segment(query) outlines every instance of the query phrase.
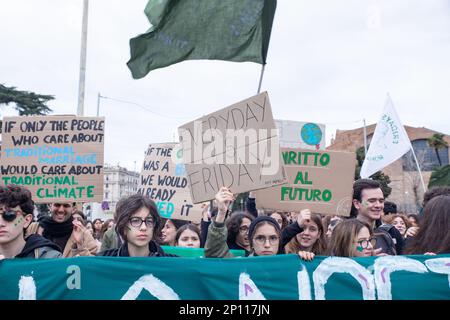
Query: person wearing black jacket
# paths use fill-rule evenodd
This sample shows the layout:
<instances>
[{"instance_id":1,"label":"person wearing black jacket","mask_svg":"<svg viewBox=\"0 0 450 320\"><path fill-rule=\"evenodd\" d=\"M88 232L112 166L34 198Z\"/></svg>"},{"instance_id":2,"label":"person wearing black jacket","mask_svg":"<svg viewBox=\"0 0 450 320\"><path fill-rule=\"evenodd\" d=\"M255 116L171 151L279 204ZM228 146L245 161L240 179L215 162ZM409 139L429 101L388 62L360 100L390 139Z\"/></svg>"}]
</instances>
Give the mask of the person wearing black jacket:
<instances>
[{"instance_id":1,"label":"person wearing black jacket","mask_svg":"<svg viewBox=\"0 0 450 320\"><path fill-rule=\"evenodd\" d=\"M57 258L62 257L59 246L39 235L31 235L25 239L24 237L25 229L29 226L33 219L34 203L32 200L31 193L26 189L19 186L9 185L6 187L0 185L0 259L7 258Z\"/></svg>"},{"instance_id":2,"label":"person wearing black jacket","mask_svg":"<svg viewBox=\"0 0 450 320\"><path fill-rule=\"evenodd\" d=\"M54 243L47 239L39 235L33 234L25 239L25 246L19 254L14 257L17 258L62 258L62 254L59 247Z\"/></svg>"},{"instance_id":3,"label":"person wearing black jacket","mask_svg":"<svg viewBox=\"0 0 450 320\"><path fill-rule=\"evenodd\" d=\"M154 241L159 235L161 224L161 219L158 213L157 208L153 200L138 194L121 199L117 204L116 211L117 222L115 228L124 241L119 248L107 250L99 253L98 256L142 257L152 257L175 256L164 253L163 249Z\"/></svg>"}]
</instances>

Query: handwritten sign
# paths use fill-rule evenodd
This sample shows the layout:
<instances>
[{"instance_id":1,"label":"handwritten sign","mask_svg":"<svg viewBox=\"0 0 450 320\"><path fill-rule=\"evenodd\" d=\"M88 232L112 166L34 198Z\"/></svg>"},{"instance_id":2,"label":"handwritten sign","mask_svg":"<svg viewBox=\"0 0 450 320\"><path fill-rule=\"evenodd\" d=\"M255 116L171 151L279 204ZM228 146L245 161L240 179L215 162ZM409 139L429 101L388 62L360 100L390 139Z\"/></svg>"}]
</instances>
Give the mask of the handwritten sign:
<instances>
[{"instance_id":1,"label":"handwritten sign","mask_svg":"<svg viewBox=\"0 0 450 320\"><path fill-rule=\"evenodd\" d=\"M289 183L286 185L260 190L256 192L256 199L258 208L262 208L286 211L299 211L307 208L316 213L349 216L351 207L352 191L356 158L354 153L344 152L282 148L283 164L287 174Z\"/></svg>"},{"instance_id":2,"label":"handwritten sign","mask_svg":"<svg viewBox=\"0 0 450 320\"><path fill-rule=\"evenodd\" d=\"M5 185L10 184L22 185L31 190L35 203L98 201L103 201L103 168L104 146L104 118L92 117L60 116L25 116L21 117L5 117L3 125L1 159L0 165L1 183Z\"/></svg>"},{"instance_id":3,"label":"handwritten sign","mask_svg":"<svg viewBox=\"0 0 450 320\"><path fill-rule=\"evenodd\" d=\"M237 193L269 187L285 183L285 177L281 164L281 159L279 151L278 134L273 118L268 94L265 92L210 114L180 127L179 134L183 152L183 162L185 163L188 181L193 201L195 203L211 200L222 186L230 188L232 192Z\"/></svg>"},{"instance_id":4,"label":"handwritten sign","mask_svg":"<svg viewBox=\"0 0 450 320\"><path fill-rule=\"evenodd\" d=\"M146 155L140 177L140 186L137 192L148 197L155 201L160 217L192 221L196 223L200 222L202 213L201 205L194 205L191 198L184 166L182 163L182 156L180 148L174 143L167 143L163 144L150 144L147 150Z\"/></svg>"}]
</instances>

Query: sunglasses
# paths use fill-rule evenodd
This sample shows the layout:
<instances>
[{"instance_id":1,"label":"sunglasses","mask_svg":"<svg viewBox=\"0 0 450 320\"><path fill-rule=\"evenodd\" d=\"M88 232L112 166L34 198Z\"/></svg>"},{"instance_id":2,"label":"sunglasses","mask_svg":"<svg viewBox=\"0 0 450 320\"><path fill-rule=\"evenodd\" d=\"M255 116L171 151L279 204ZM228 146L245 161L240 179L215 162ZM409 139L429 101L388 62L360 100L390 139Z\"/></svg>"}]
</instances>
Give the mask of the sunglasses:
<instances>
[{"instance_id":1,"label":"sunglasses","mask_svg":"<svg viewBox=\"0 0 450 320\"><path fill-rule=\"evenodd\" d=\"M15 220L19 212L13 211L14 210L10 210L0 213L0 215L2 215L3 220L8 221L6 222L11 222Z\"/></svg>"}]
</instances>

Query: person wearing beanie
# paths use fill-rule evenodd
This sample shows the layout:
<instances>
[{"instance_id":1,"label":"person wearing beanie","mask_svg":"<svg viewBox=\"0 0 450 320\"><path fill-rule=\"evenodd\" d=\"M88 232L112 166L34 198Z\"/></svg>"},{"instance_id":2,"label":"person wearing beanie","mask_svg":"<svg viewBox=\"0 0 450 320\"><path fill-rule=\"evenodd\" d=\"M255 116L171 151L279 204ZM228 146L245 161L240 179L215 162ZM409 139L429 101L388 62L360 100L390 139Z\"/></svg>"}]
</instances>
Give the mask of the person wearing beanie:
<instances>
[{"instance_id":1,"label":"person wearing beanie","mask_svg":"<svg viewBox=\"0 0 450 320\"><path fill-rule=\"evenodd\" d=\"M248 218L243 219L247 224L242 226L242 231L246 233L243 238L247 238L249 243L249 250L245 252L247 256L272 255L282 253L281 238L281 233L279 225L273 218L266 216L256 218L252 221ZM208 233L205 245L205 257L210 257L233 258L234 256L229 252L230 248L227 244L228 232L225 221L228 211L228 207L235 198L228 188L222 187L216 195L216 200L218 208L218 212L215 218L209 227Z\"/></svg>"},{"instance_id":2,"label":"person wearing beanie","mask_svg":"<svg viewBox=\"0 0 450 320\"><path fill-rule=\"evenodd\" d=\"M284 253L281 240L281 230L279 225L276 220L269 216L260 216L255 219L251 222L249 229L249 235L251 250L250 256L264 256L280 254Z\"/></svg>"}]
</instances>

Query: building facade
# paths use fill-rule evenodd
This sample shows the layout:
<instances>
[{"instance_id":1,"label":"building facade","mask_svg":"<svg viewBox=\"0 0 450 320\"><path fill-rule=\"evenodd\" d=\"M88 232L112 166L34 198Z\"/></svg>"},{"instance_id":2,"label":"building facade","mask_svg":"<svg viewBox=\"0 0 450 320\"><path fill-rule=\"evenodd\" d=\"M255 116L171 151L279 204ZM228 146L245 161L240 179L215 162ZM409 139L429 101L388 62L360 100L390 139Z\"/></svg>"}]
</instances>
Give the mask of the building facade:
<instances>
[{"instance_id":1,"label":"building facade","mask_svg":"<svg viewBox=\"0 0 450 320\"><path fill-rule=\"evenodd\" d=\"M419 173L411 151L402 157L383 169L382 171L390 177L392 191L387 200L391 201L396 203L399 211L409 213L417 213L421 206L424 192L422 186ZM427 139L431 137L438 132L423 127L419 128L404 126L412 145L421 169L423 178L426 186L428 185L432 171L440 165L436 151L428 145ZM351 130L337 130L336 134L336 138L332 140L331 145L326 149L331 150L356 152L360 147L364 147L364 127ZM439 149L438 153L441 161L441 165L449 165L450 151L447 146L446 148ZM366 127L367 144L369 145L374 133L376 125L374 124ZM444 134L444 140L450 146L450 136Z\"/></svg>"},{"instance_id":2,"label":"building facade","mask_svg":"<svg viewBox=\"0 0 450 320\"><path fill-rule=\"evenodd\" d=\"M139 173L127 170L128 169L118 166L104 166L104 200L103 205L104 211L109 211L114 212L118 201L123 197L131 195L137 193L138 185ZM109 209L105 208L109 207Z\"/></svg>"}]
</instances>

